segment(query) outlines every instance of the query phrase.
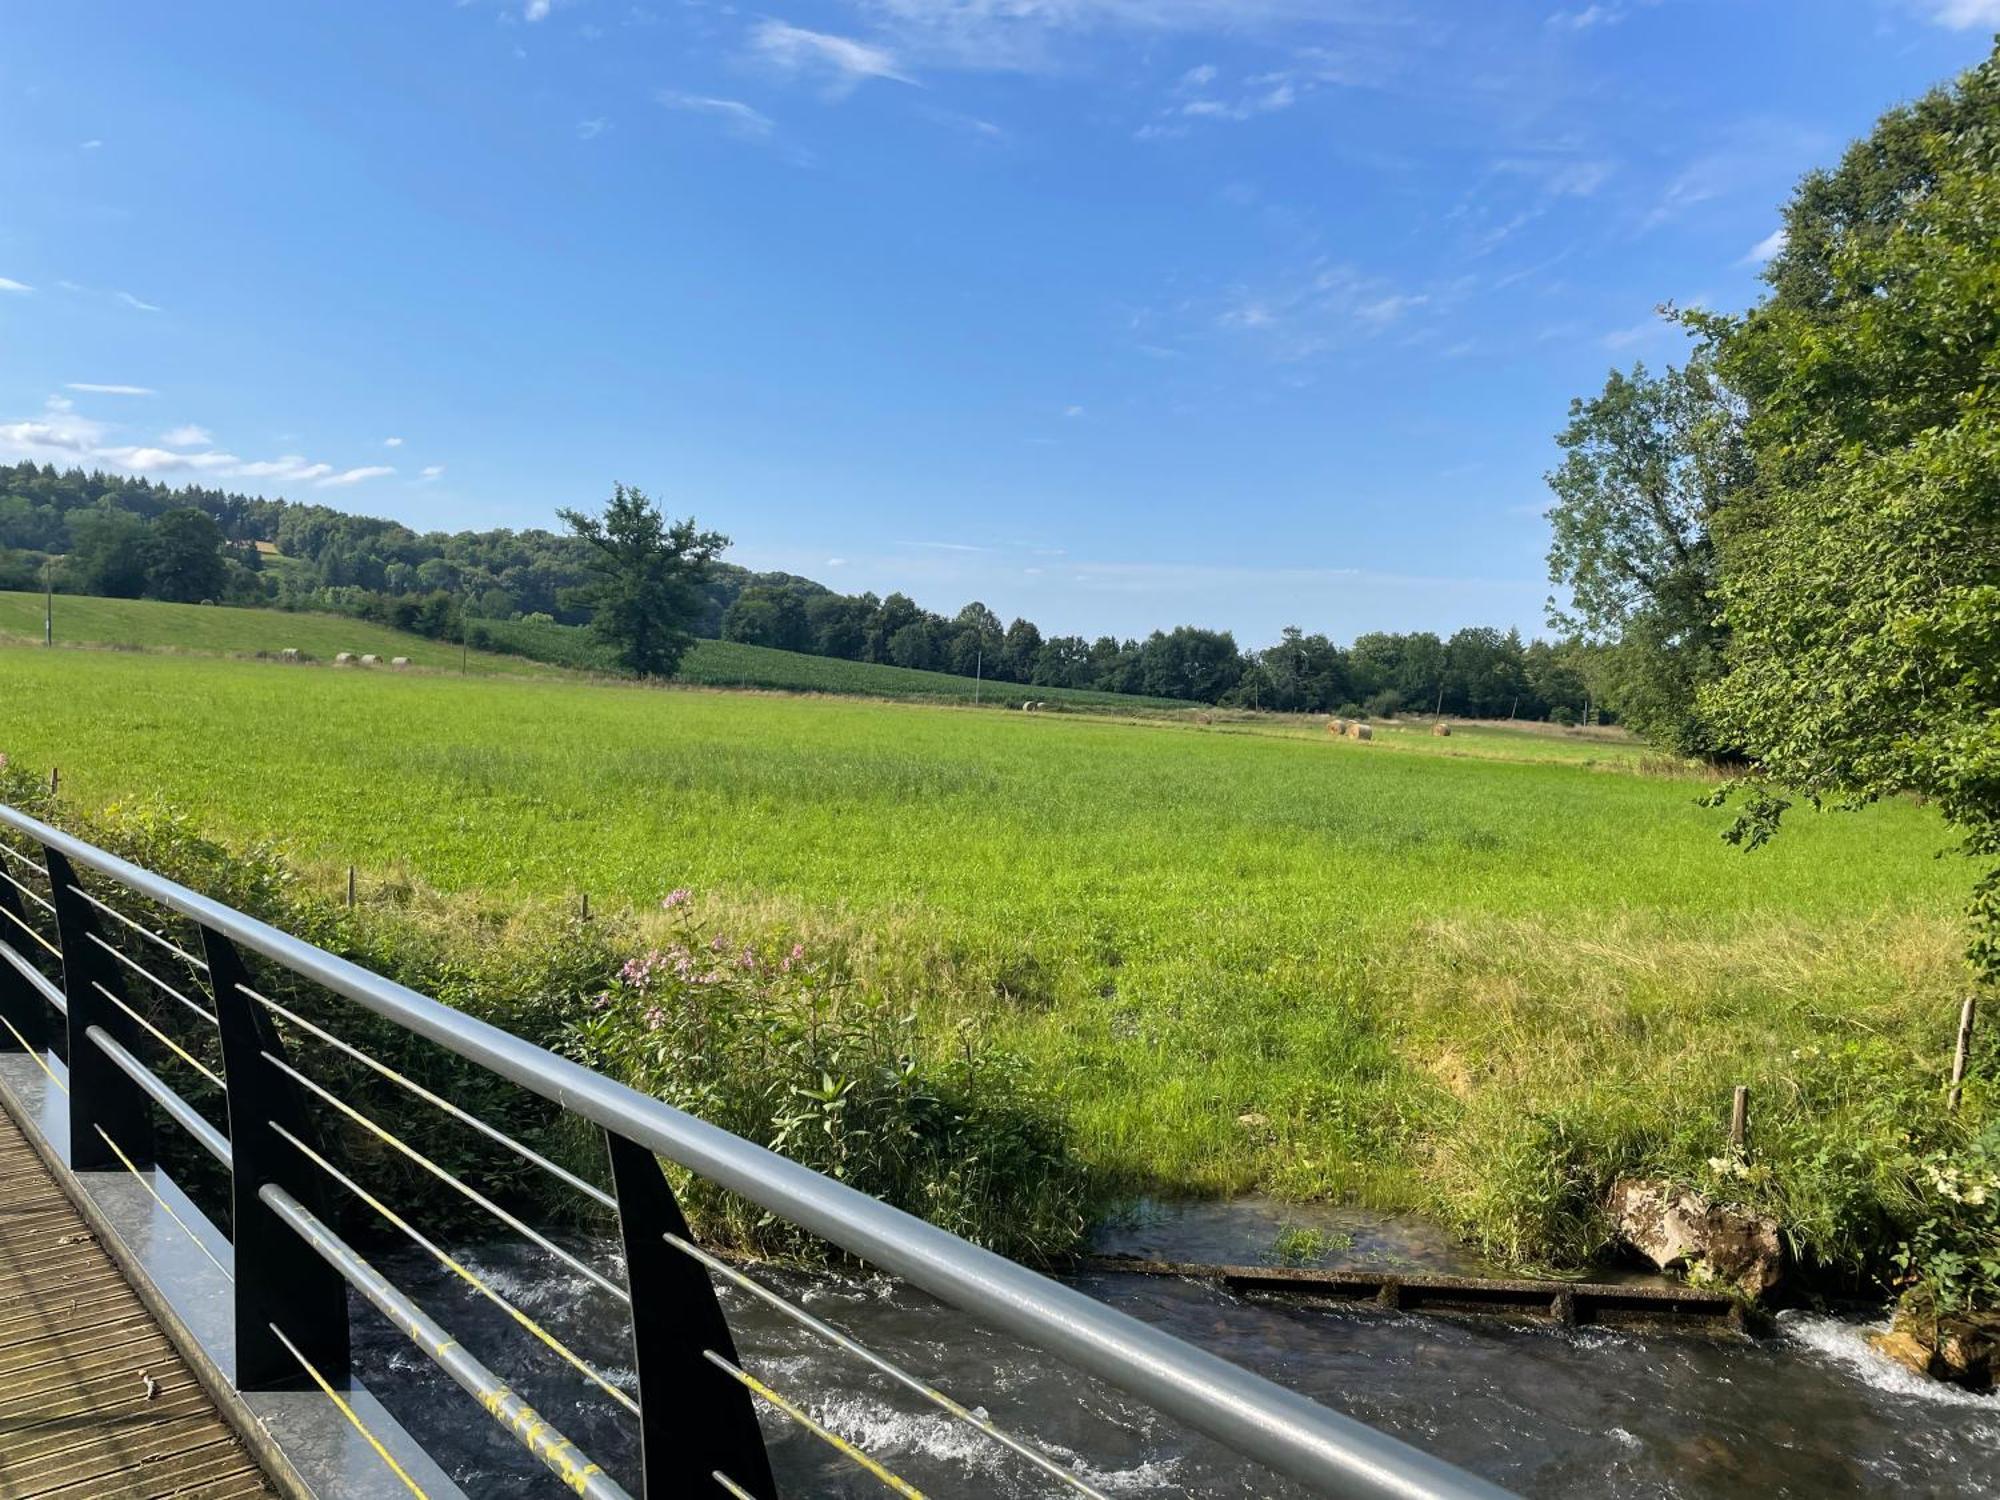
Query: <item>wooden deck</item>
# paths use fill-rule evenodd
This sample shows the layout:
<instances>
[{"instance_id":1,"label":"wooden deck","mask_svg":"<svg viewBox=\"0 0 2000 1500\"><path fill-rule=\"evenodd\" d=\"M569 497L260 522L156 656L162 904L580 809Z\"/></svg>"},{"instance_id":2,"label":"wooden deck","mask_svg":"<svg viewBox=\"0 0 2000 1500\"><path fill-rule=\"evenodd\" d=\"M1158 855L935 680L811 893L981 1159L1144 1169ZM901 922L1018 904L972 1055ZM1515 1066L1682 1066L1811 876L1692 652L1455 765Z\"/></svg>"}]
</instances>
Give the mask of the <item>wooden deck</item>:
<instances>
[{"instance_id":1,"label":"wooden deck","mask_svg":"<svg viewBox=\"0 0 2000 1500\"><path fill-rule=\"evenodd\" d=\"M0 1111L0 1500L58 1497L62 1500L224 1500L275 1493L9 1117Z\"/></svg>"}]
</instances>

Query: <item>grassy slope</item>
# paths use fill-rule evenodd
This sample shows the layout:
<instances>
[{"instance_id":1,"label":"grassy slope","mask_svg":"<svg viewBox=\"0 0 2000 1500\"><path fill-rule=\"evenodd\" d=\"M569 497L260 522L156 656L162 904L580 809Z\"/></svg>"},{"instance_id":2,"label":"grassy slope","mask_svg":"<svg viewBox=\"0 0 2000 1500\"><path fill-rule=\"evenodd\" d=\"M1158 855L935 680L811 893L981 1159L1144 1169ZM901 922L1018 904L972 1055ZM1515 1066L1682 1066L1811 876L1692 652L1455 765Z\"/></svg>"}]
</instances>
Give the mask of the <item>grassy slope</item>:
<instances>
[{"instance_id":1,"label":"grassy slope","mask_svg":"<svg viewBox=\"0 0 2000 1500\"><path fill-rule=\"evenodd\" d=\"M1154 1187L1359 1191L1382 1201L1427 1201L1522 1256L1563 1249L1564 1220L1524 1222L1522 1204L1562 1206L1572 1151L1697 1163L1714 1150L1730 1082L1752 1083L1767 1151L1796 1130L1832 1128L1890 1073L1928 1088L1950 1039L1963 870L1930 857L1943 838L1935 816L1906 804L1804 819L1754 857L1725 848L1689 784L1564 764L1575 742L1497 729L1354 744L1307 731L970 714L926 706L654 692L591 683L293 672L242 662L0 649L0 748L31 764L62 763L65 787L85 802L162 792L229 833L278 835L308 861L402 868L442 886L590 893L643 904L684 883L732 934L782 922L847 948L860 970L939 1016L993 1020L1067 1093L1092 1158Z\"/></svg>"},{"instance_id":2,"label":"grassy slope","mask_svg":"<svg viewBox=\"0 0 2000 1500\"><path fill-rule=\"evenodd\" d=\"M458 646L339 616L257 609L61 596L56 601L58 642L253 656L295 646L317 660L330 661L339 651L409 657L416 666L458 671L461 654ZM1174 701L1063 689L974 682L954 675L830 659L738 643L699 640L684 662L679 678L689 684L958 702L1017 703L1030 696L1053 703L1130 711L1186 707ZM613 668L606 651L579 627L521 622L483 622L495 649L466 654L471 672L547 676L564 669L606 673ZM0 638L41 639L43 602L41 595L0 592Z\"/></svg>"}]
</instances>

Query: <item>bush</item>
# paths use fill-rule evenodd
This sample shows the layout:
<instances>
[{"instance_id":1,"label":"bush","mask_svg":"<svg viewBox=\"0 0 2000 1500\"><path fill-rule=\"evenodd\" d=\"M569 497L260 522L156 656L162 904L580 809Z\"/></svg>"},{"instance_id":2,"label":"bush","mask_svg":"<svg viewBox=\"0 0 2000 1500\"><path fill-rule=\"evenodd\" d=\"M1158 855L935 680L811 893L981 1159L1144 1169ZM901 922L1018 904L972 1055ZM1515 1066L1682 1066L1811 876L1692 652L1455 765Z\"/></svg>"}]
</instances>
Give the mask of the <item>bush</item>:
<instances>
[{"instance_id":1,"label":"bush","mask_svg":"<svg viewBox=\"0 0 2000 1500\"><path fill-rule=\"evenodd\" d=\"M1383 719L1394 718L1403 706L1400 694L1393 690L1384 690L1368 697L1366 704L1367 717Z\"/></svg>"}]
</instances>

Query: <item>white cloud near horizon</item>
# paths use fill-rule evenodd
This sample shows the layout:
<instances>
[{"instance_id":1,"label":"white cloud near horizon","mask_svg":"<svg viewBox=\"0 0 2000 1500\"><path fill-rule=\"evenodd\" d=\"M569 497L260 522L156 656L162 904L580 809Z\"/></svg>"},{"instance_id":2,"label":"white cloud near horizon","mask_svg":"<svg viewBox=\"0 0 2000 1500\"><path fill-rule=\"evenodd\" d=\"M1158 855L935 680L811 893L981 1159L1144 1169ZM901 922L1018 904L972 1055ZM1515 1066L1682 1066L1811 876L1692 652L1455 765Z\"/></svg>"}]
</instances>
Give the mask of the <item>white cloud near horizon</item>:
<instances>
[{"instance_id":1,"label":"white cloud near horizon","mask_svg":"<svg viewBox=\"0 0 2000 1500\"><path fill-rule=\"evenodd\" d=\"M1781 226L1750 249L1739 265L1760 265L1766 263L1783 251L1788 241L1788 231Z\"/></svg>"},{"instance_id":2,"label":"white cloud near horizon","mask_svg":"<svg viewBox=\"0 0 2000 1500\"><path fill-rule=\"evenodd\" d=\"M420 473L420 477L425 480L434 480L441 477L445 472L445 466L441 464L431 464L423 467Z\"/></svg>"},{"instance_id":3,"label":"white cloud near horizon","mask_svg":"<svg viewBox=\"0 0 2000 1500\"><path fill-rule=\"evenodd\" d=\"M34 289L29 285L7 277L0 277L0 293L29 294Z\"/></svg>"},{"instance_id":4,"label":"white cloud near horizon","mask_svg":"<svg viewBox=\"0 0 2000 1500\"><path fill-rule=\"evenodd\" d=\"M81 393L141 397L150 397L159 394L154 388L125 384L80 382L68 382L64 389Z\"/></svg>"},{"instance_id":5,"label":"white cloud near horizon","mask_svg":"<svg viewBox=\"0 0 2000 1500\"><path fill-rule=\"evenodd\" d=\"M92 467L147 477L257 480L346 486L394 473L394 468L376 465L339 469L333 464L290 453L271 459L249 459L214 446L208 430L189 423L160 435L159 445L120 441L118 426L80 413L68 396L50 395L39 415L0 423L0 460L56 464L63 467ZM151 389L139 387L100 387L77 382L72 388L94 394L153 395Z\"/></svg>"},{"instance_id":6,"label":"white cloud near horizon","mask_svg":"<svg viewBox=\"0 0 2000 1500\"><path fill-rule=\"evenodd\" d=\"M383 446L390 448L398 448L403 446L405 440L399 436L392 436L383 439Z\"/></svg>"},{"instance_id":7,"label":"white cloud near horizon","mask_svg":"<svg viewBox=\"0 0 2000 1500\"><path fill-rule=\"evenodd\" d=\"M128 291L120 290L113 294L119 301L136 310L147 312L158 312L162 310L158 305L152 304L141 299Z\"/></svg>"},{"instance_id":8,"label":"white cloud near horizon","mask_svg":"<svg viewBox=\"0 0 2000 1500\"><path fill-rule=\"evenodd\" d=\"M2000 0L1928 0L1926 7L1932 22L1956 30L1964 30L1979 27L2000 27Z\"/></svg>"},{"instance_id":9,"label":"white cloud near horizon","mask_svg":"<svg viewBox=\"0 0 2000 1500\"><path fill-rule=\"evenodd\" d=\"M814 72L831 74L834 86L843 93L866 79L882 79L908 83L915 81L902 71L894 54L883 47L843 36L811 30L768 18L754 26L749 37L754 52L787 73Z\"/></svg>"}]
</instances>

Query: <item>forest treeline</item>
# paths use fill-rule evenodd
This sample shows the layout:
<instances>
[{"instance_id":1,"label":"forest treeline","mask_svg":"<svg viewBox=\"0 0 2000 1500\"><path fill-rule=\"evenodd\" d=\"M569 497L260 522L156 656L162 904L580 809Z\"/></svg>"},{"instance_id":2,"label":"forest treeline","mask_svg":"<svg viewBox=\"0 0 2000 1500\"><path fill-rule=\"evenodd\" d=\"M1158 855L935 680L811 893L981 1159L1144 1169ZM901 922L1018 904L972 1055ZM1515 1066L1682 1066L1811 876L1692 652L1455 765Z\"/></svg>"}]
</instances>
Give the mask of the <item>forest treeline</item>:
<instances>
[{"instance_id":1,"label":"forest treeline","mask_svg":"<svg viewBox=\"0 0 2000 1500\"><path fill-rule=\"evenodd\" d=\"M442 639L480 638L484 621L534 620L584 626L595 610L591 545L575 534L536 529L418 533L398 523L310 504L31 463L0 468L0 589L39 589L47 579L61 592L342 612ZM1230 632L1185 625L1137 639L1047 634L1026 618L1007 621L976 600L950 616L926 610L905 594L842 594L810 579L714 562L701 573L693 634L836 658L933 670L1030 686L1065 687L1299 712L1425 712L1577 721L1592 711L1588 648L1523 640L1518 632L1470 627L1445 638L1429 632L1363 634L1345 646L1295 627L1266 649L1244 651Z\"/></svg>"}]
</instances>

